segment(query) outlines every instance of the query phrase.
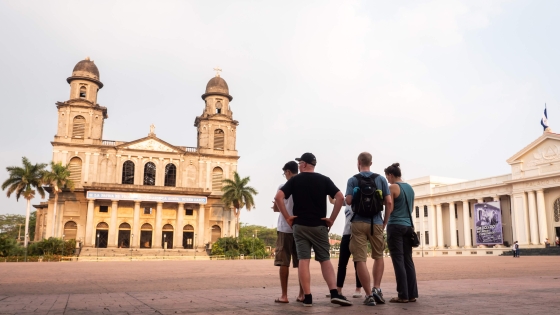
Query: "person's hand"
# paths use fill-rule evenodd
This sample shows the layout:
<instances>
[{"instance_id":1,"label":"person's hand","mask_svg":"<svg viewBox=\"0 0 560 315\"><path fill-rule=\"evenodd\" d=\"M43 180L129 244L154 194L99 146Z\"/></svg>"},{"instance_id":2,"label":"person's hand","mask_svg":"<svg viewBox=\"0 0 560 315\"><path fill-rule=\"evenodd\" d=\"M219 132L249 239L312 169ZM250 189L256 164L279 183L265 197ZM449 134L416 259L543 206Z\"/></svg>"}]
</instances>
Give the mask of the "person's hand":
<instances>
[{"instance_id":1,"label":"person's hand","mask_svg":"<svg viewBox=\"0 0 560 315\"><path fill-rule=\"evenodd\" d=\"M291 216L286 219L286 220L290 227L292 227L294 219L298 217L296 216Z\"/></svg>"},{"instance_id":2,"label":"person's hand","mask_svg":"<svg viewBox=\"0 0 560 315\"><path fill-rule=\"evenodd\" d=\"M322 218L321 220L325 221L328 228L331 229L329 228L333 225L334 221L332 219L328 218Z\"/></svg>"}]
</instances>

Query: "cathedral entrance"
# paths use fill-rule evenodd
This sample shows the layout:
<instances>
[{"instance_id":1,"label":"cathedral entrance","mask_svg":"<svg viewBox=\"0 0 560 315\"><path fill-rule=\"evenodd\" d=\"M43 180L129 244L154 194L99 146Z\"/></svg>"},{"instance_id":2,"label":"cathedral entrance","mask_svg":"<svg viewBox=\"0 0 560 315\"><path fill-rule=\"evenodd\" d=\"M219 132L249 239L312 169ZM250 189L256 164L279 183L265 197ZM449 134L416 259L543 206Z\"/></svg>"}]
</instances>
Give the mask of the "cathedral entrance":
<instances>
[{"instance_id":1,"label":"cathedral entrance","mask_svg":"<svg viewBox=\"0 0 560 315\"><path fill-rule=\"evenodd\" d=\"M163 226L162 231L162 248L167 249L172 249L173 247L173 226L169 224L167 224Z\"/></svg>"},{"instance_id":2,"label":"cathedral entrance","mask_svg":"<svg viewBox=\"0 0 560 315\"><path fill-rule=\"evenodd\" d=\"M194 240L193 242L194 236L194 230L193 226L189 225L185 225L183 229L183 248L188 249L193 249L193 248Z\"/></svg>"},{"instance_id":3,"label":"cathedral entrance","mask_svg":"<svg viewBox=\"0 0 560 315\"><path fill-rule=\"evenodd\" d=\"M146 223L141 226L140 243L140 248L151 248L152 246L152 227L150 224Z\"/></svg>"},{"instance_id":4,"label":"cathedral entrance","mask_svg":"<svg viewBox=\"0 0 560 315\"><path fill-rule=\"evenodd\" d=\"M95 246L97 248L107 248L108 232L109 227L108 227L107 223L103 222L102 222L97 225L96 231Z\"/></svg>"},{"instance_id":5,"label":"cathedral entrance","mask_svg":"<svg viewBox=\"0 0 560 315\"><path fill-rule=\"evenodd\" d=\"M118 239L118 248L129 248L130 246L131 228L129 224L127 223L123 223L119 226Z\"/></svg>"}]
</instances>

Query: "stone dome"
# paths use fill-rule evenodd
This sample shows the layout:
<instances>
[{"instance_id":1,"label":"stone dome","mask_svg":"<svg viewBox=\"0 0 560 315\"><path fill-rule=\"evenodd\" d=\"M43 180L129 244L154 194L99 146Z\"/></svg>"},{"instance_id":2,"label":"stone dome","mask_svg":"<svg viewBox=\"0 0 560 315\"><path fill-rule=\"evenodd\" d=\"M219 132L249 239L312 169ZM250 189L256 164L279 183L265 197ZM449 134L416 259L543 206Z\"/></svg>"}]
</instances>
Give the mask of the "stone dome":
<instances>
[{"instance_id":1,"label":"stone dome","mask_svg":"<svg viewBox=\"0 0 560 315\"><path fill-rule=\"evenodd\" d=\"M99 71L97 67L94 62L87 56L85 59L78 62L73 69L72 76L67 79L69 83L75 79L84 79L92 81L100 85L100 88L104 85L99 81L100 77Z\"/></svg>"},{"instance_id":2,"label":"stone dome","mask_svg":"<svg viewBox=\"0 0 560 315\"><path fill-rule=\"evenodd\" d=\"M215 78L210 79L208 83L207 84L205 94L202 95L202 99L204 99L208 96L213 95L220 95L226 97L231 101L233 98L229 93L229 88L225 80L219 76L213 77Z\"/></svg>"}]
</instances>

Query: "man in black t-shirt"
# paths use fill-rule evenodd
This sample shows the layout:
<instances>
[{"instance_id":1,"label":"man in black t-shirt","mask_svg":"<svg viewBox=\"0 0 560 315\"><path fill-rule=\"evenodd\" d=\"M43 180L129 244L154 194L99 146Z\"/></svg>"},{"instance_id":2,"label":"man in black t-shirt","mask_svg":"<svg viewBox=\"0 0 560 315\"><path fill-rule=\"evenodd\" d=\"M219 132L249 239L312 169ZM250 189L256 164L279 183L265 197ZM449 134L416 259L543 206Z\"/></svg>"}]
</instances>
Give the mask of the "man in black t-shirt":
<instances>
[{"instance_id":1,"label":"man in black t-shirt","mask_svg":"<svg viewBox=\"0 0 560 315\"><path fill-rule=\"evenodd\" d=\"M331 303L348 306L353 304L337 292L334 269L330 261L330 247L328 233L340 210L343 202L343 195L330 178L315 172L316 158L312 153L306 153L296 159L299 163L300 174L293 177L279 190L275 198L276 203L280 211L288 223L293 228L293 232L299 264L298 272L301 285L305 295L303 302L304 306L312 306L312 296L310 290L310 273L309 269L311 256L311 247L315 253L315 260L319 261L323 275L331 294ZM293 211L294 216L290 216L285 207L284 199L292 196L294 204ZM331 216L327 219L327 195L336 200Z\"/></svg>"}]
</instances>

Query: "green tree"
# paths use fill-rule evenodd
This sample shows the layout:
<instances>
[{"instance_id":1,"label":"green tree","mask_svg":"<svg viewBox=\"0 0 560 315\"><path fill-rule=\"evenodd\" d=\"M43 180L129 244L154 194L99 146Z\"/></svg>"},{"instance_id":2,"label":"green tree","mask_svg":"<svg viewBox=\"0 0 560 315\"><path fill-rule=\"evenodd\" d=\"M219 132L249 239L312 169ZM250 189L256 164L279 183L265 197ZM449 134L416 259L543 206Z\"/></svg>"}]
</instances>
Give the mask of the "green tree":
<instances>
[{"instance_id":1,"label":"green tree","mask_svg":"<svg viewBox=\"0 0 560 315\"><path fill-rule=\"evenodd\" d=\"M25 224L25 216L17 214L7 214L5 215L0 215L0 228L2 236L14 239L17 239L19 234L21 236L19 232L20 226Z\"/></svg>"},{"instance_id":2,"label":"green tree","mask_svg":"<svg viewBox=\"0 0 560 315\"><path fill-rule=\"evenodd\" d=\"M59 228L56 226L58 222L57 217L57 211L58 197L63 188L69 188L73 193L74 189L74 182L70 178L70 172L68 166L64 166L61 162L56 163L52 161L51 162L50 166L52 170L44 172L42 179L43 183L50 186L53 192L55 197L53 211L53 215L52 222L56 222L52 226L52 231L51 235L55 235L55 231Z\"/></svg>"},{"instance_id":3,"label":"green tree","mask_svg":"<svg viewBox=\"0 0 560 315\"><path fill-rule=\"evenodd\" d=\"M250 180L250 177L246 177L241 179L238 173L234 171L234 180L228 179L223 180L224 185L222 188L223 193L222 200L228 208L229 207L233 206L235 210L236 222L236 236L239 236L239 221L240 211L244 206L249 211L255 207L254 198L258 193L253 187L247 186Z\"/></svg>"},{"instance_id":4,"label":"green tree","mask_svg":"<svg viewBox=\"0 0 560 315\"><path fill-rule=\"evenodd\" d=\"M277 228L268 228L264 226L253 225L249 225L241 223L239 235L243 237L252 237L252 235L260 239L264 242L265 246L270 246L274 248L276 246L277 234Z\"/></svg>"},{"instance_id":5,"label":"green tree","mask_svg":"<svg viewBox=\"0 0 560 315\"><path fill-rule=\"evenodd\" d=\"M37 164L33 164L24 156L22 160L23 167L15 166L10 166L6 168L10 176L2 183L2 190L7 190L7 197L10 197L14 192L17 200L23 195L27 201L25 227L24 242L24 247L27 248L29 232L29 225L31 201L35 195L35 191L31 188L35 188L42 198L45 198L45 192L42 186L42 180L46 165L45 163Z\"/></svg>"}]
</instances>

